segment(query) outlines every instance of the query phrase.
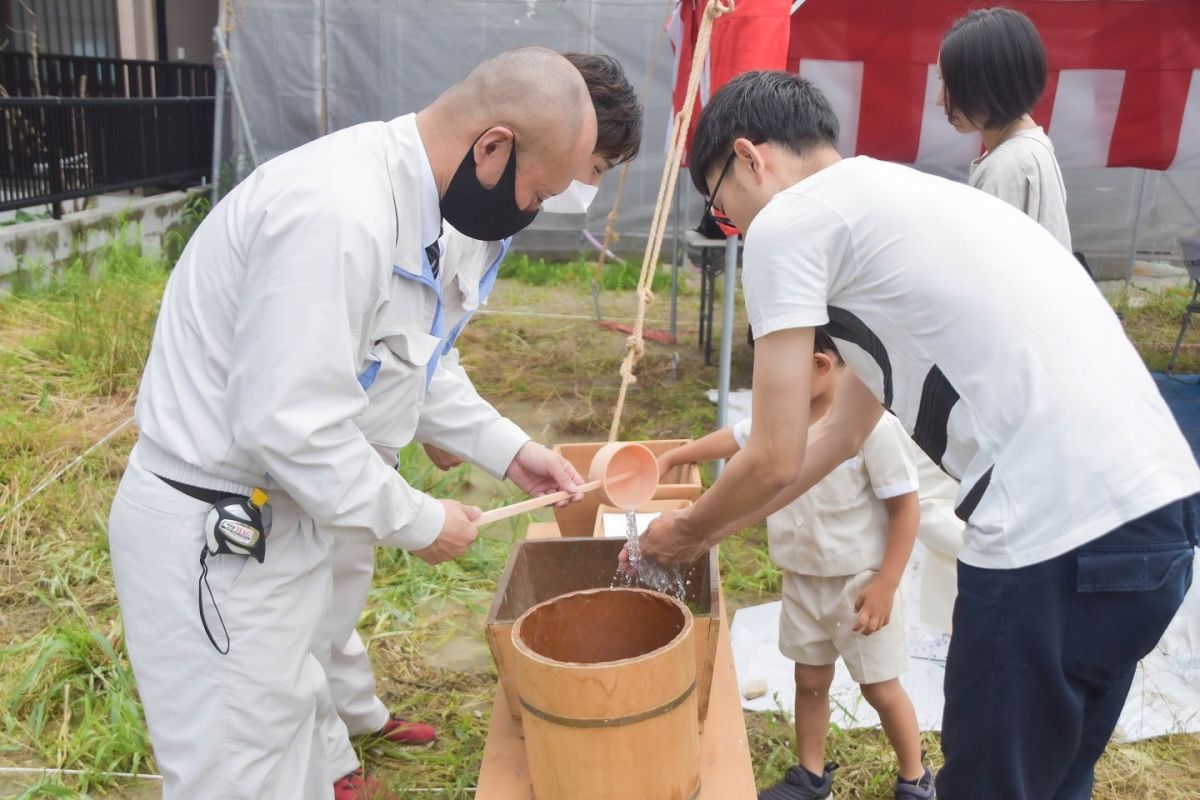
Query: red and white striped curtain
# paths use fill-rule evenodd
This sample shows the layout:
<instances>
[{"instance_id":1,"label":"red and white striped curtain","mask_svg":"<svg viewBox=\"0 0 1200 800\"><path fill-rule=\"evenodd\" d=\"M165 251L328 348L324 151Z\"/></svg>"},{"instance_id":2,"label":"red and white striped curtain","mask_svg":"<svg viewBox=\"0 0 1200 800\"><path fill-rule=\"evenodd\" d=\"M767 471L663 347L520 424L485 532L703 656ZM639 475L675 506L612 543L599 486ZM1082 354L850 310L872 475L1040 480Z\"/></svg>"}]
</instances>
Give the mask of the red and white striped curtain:
<instances>
[{"instance_id":1,"label":"red and white striped curtain","mask_svg":"<svg viewBox=\"0 0 1200 800\"><path fill-rule=\"evenodd\" d=\"M778 64L780 8L793 5L775 0L737 0L737 12L715 26L708 78L700 90L702 102L728 78L748 69L787 67L812 80L828 96L842 124L841 152L923 165L963 166L980 153L980 138L956 133L934 102L938 88L936 63L939 41L952 20L982 5L978 0L806 0L791 15L785 65ZM1046 46L1050 70L1046 90L1032 116L1051 136L1063 167L1200 168L1200 0L1005 0L1003 5L1025 12L1039 29ZM677 61L676 104L681 104L700 5L683 1L675 25Z\"/></svg>"},{"instance_id":2,"label":"red and white striped curtain","mask_svg":"<svg viewBox=\"0 0 1200 800\"><path fill-rule=\"evenodd\" d=\"M752 70L786 69L791 31L790 10L792 0L736 0L734 10L717 18L714 24L709 49L699 84L699 102L704 106L712 94L734 76ZM677 113L683 106L694 52L693 48L707 0L682 0L677 6L668 26L668 38L674 50L673 108ZM698 108L694 114L688 140L690 150L691 135L699 116Z\"/></svg>"}]
</instances>

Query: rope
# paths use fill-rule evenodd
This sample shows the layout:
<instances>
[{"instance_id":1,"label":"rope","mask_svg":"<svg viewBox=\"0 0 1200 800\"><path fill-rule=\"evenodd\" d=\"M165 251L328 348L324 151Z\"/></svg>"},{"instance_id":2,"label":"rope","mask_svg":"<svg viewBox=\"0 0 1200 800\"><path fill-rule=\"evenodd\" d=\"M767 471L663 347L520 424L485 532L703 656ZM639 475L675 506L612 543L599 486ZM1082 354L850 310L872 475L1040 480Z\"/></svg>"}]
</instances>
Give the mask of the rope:
<instances>
[{"instance_id":1,"label":"rope","mask_svg":"<svg viewBox=\"0 0 1200 800\"><path fill-rule=\"evenodd\" d=\"M222 6L218 25L227 37L237 29L237 23L236 18L238 12L234 0L224 0Z\"/></svg>"},{"instance_id":2,"label":"rope","mask_svg":"<svg viewBox=\"0 0 1200 800\"><path fill-rule=\"evenodd\" d=\"M603 241L596 267L596 275L600 276L611 247L619 237L615 228L621 201L633 161L627 161L623 166L615 194L612 208L607 216L607 222ZM655 72L665 35L676 0L668 0L664 20L658 35L640 97L646 98Z\"/></svg>"},{"instance_id":3,"label":"rope","mask_svg":"<svg viewBox=\"0 0 1200 800\"><path fill-rule=\"evenodd\" d=\"M595 322L596 317L592 314L576 314L515 310L487 309L480 309L473 313L482 316L515 317L529 317L533 318L590 321ZM610 316L608 320L618 322L627 321L632 322L637 318L630 316ZM650 324L661 325L668 324L669 320L656 318L644 320ZM1186 345L1184 346L1194 348L1200 347L1200 344Z\"/></svg>"},{"instance_id":4,"label":"rope","mask_svg":"<svg viewBox=\"0 0 1200 800\"><path fill-rule=\"evenodd\" d=\"M610 249L620 237L617 233L617 213L620 209L620 199L625 191L625 181L629 181L629 168L635 165L633 161L626 161L620 172L620 179L617 183L617 193L612 200L612 210L608 212L608 222L604 230L604 247L600 247L600 258L596 260L596 277L604 271L604 260ZM654 43L654 52L650 57L650 65L646 72L646 81L642 85L642 104L646 103L646 98L650 93L650 82L654 77L654 68L659 65L659 55L662 51L662 42L666 37L668 24L671 24L671 13L674 9L674 0L668 0L666 14L659 29L659 38Z\"/></svg>"},{"instance_id":5,"label":"rope","mask_svg":"<svg viewBox=\"0 0 1200 800\"><path fill-rule=\"evenodd\" d=\"M620 367L621 383L608 440L616 441L629 385L635 382L634 368L644 354L643 332L646 309L653 296L650 289L657 266L681 163L692 118L703 65L709 49L712 27L716 18L734 10L734 0L708 0L698 33L683 107L674 120L673 141L661 181L638 284L638 308L633 332L626 340L626 355Z\"/></svg>"},{"instance_id":6,"label":"rope","mask_svg":"<svg viewBox=\"0 0 1200 800\"><path fill-rule=\"evenodd\" d=\"M0 774L27 775L36 775L83 776L104 778L149 780L162 781L162 776L157 774L143 773L114 772L97 770L67 769L47 767L0 767Z\"/></svg>"},{"instance_id":7,"label":"rope","mask_svg":"<svg viewBox=\"0 0 1200 800\"><path fill-rule=\"evenodd\" d=\"M18 501L0 517L0 526L26 503L34 498L68 471L80 463L90 454L112 438L133 422L134 418L130 416L75 458L39 483L36 487Z\"/></svg>"}]
</instances>

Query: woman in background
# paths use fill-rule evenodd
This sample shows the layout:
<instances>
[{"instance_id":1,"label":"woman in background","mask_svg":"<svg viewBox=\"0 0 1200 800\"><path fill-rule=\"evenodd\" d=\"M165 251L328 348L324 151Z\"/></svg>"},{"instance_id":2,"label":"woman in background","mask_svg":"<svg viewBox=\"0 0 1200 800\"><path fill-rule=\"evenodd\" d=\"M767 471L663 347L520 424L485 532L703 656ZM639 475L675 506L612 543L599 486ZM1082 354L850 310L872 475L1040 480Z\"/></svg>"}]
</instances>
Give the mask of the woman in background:
<instances>
[{"instance_id":1,"label":"woman in background","mask_svg":"<svg viewBox=\"0 0 1200 800\"><path fill-rule=\"evenodd\" d=\"M980 132L986 152L972 162L968 183L1011 204L1041 224L1070 251L1072 247L1066 207L1066 194L1060 169L1050 139L1029 114L1045 88L1047 70L1045 49L1036 28L1024 14L1003 7L972 11L954 22L942 40L937 64L942 83L936 103L945 109L949 123L961 133Z\"/></svg>"}]
</instances>

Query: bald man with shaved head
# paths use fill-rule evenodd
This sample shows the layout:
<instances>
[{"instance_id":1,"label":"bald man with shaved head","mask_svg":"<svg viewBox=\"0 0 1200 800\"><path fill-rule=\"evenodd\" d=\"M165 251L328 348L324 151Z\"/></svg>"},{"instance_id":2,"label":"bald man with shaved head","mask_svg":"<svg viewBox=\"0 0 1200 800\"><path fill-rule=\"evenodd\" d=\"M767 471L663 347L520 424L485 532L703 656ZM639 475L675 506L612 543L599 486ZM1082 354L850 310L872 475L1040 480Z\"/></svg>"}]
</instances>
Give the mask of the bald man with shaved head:
<instances>
[{"instance_id":1,"label":"bald man with shaved head","mask_svg":"<svg viewBox=\"0 0 1200 800\"><path fill-rule=\"evenodd\" d=\"M417 115L417 126L430 158L439 190L443 195L466 162L463 153L472 151L478 179L489 186L502 178L508 159L515 152L519 157L516 181L516 204L522 211L536 210L541 201L562 191L574 175L570 172L589 160L597 138L595 111L588 113L590 97L582 76L562 55L540 47L526 47L500 54L476 66L462 82L454 86ZM461 233L480 240L499 240L495 230L473 232L446 215Z\"/></svg>"},{"instance_id":2,"label":"bald man with shaved head","mask_svg":"<svg viewBox=\"0 0 1200 800\"><path fill-rule=\"evenodd\" d=\"M441 203L446 224L440 268L446 287L442 308L448 350L439 362L419 407L416 431L396 421L412 417L411 413L396 415L396 404L412 412L412 397L394 397L391 369L384 367L367 391L368 409L353 421L388 464L397 462L397 450L415 437L438 466L470 461L532 495L539 493L540 474L522 470L523 458L512 458L512 449L528 438L479 395L459 361L455 341L491 290L510 240L468 239L451 224L456 193L448 191ZM420 706L407 697L388 698L406 708L399 714L378 696L371 660L357 628L373 584L375 547L334 536L331 563L333 600L312 645L324 671L338 719L327 721L327 753L346 773L335 785L335 800L355 800L364 796L382 800L388 797L370 776L352 768L358 764L355 745L345 733L372 743L427 744L438 738L436 728L420 719ZM545 201L545 213L583 213L605 172L637 155L640 145L642 110L619 62L601 55L564 54L583 77L597 118L596 144L584 169L575 175L570 189ZM452 141L461 113L440 104L418 117L423 139L445 146L447 165L469 146L470 159L464 158L443 185L461 174L468 176L494 154L495 170L502 174L508 159L501 146L508 145L510 131L521 155L515 177L514 196L522 197L525 176L538 174L528 170L528 150L545 142L571 142L573 129L556 123L555 115L515 117L510 129L501 128L474 140ZM484 104L519 101L531 88L505 79L481 94L468 85L447 99L481 111L480 119L492 119ZM487 236L480 226L494 218L478 214L457 220L458 225L475 225L474 236ZM489 63L472 75L490 77L496 74ZM450 133L446 136L428 135L435 122ZM532 55L546 59L545 51L535 50Z\"/></svg>"},{"instance_id":3,"label":"bald man with shaved head","mask_svg":"<svg viewBox=\"0 0 1200 800\"><path fill-rule=\"evenodd\" d=\"M338 542L400 547L433 564L459 556L475 538L479 509L417 491L396 471L395 446L409 442L422 419L425 394L454 338L445 321L445 279L440 268L443 221L474 240L504 240L530 224L545 199L563 192L589 163L597 138L597 119L582 76L568 60L545 48L523 48L490 58L419 113L352 127L302 146L259 167L214 207L188 243L166 287L135 410L140 434L111 507L109 545L129 652L167 800L318 800L367 796L352 750L330 746L348 735L333 710L314 635L331 605L331 555ZM533 494L576 489L582 480L573 467L467 397L460 403L436 404L475 441L472 460ZM359 428L371 392L389 415L372 429L391 454L390 461L368 442Z\"/></svg>"}]
</instances>

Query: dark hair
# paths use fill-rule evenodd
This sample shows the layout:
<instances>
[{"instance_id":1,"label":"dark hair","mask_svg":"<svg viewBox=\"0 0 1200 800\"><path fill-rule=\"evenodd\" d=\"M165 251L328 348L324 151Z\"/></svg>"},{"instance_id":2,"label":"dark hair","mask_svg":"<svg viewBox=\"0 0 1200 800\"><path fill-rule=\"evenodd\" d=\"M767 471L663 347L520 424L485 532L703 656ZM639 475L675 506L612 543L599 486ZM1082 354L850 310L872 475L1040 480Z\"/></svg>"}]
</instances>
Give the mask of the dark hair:
<instances>
[{"instance_id":1,"label":"dark hair","mask_svg":"<svg viewBox=\"0 0 1200 800\"><path fill-rule=\"evenodd\" d=\"M597 140L594 152L612 163L613 166L633 160L639 152L642 132L642 107L619 62L610 56L573 53L563 53L564 57L577 68L585 80L597 117Z\"/></svg>"},{"instance_id":2,"label":"dark hair","mask_svg":"<svg viewBox=\"0 0 1200 800\"><path fill-rule=\"evenodd\" d=\"M835 362L840 365L844 362L832 338L823 325L814 329L814 353L823 353L834 358Z\"/></svg>"},{"instance_id":3,"label":"dark hair","mask_svg":"<svg viewBox=\"0 0 1200 800\"><path fill-rule=\"evenodd\" d=\"M972 11L955 21L943 38L940 49L940 69L945 88L945 109L948 117L956 112L969 122L987 128L1005 126L1029 112L1041 96L1046 83L1047 67L1045 49L1037 30L1029 19L1019 12L1004 7Z\"/></svg>"},{"instance_id":4,"label":"dark hair","mask_svg":"<svg viewBox=\"0 0 1200 800\"><path fill-rule=\"evenodd\" d=\"M751 71L738 76L727 83L709 100L698 121L690 155L690 173L694 185L701 194L708 196L707 176L727 158L736 139L746 138L752 141L782 144L801 156L820 144L836 146L839 133L838 120L826 98L812 83L796 74L783 71Z\"/></svg>"}]
</instances>

